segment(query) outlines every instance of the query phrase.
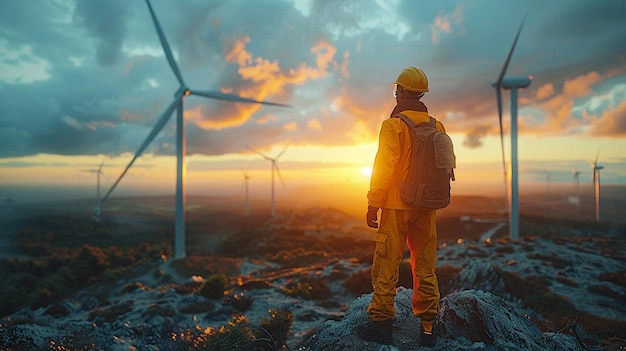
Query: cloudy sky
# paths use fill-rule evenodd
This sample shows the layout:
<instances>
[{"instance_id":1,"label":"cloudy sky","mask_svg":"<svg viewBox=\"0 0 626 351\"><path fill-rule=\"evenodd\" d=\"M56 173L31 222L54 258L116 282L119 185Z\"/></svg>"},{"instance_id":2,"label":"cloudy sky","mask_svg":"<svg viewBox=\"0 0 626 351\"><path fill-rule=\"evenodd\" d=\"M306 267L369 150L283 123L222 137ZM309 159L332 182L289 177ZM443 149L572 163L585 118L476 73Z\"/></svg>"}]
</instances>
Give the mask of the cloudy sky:
<instances>
[{"instance_id":1,"label":"cloudy sky","mask_svg":"<svg viewBox=\"0 0 626 351\"><path fill-rule=\"evenodd\" d=\"M581 181L591 182L589 162L600 152L603 182L626 184L626 2L621 0L430 1L370 0L242 0L238 1L152 0L152 5L189 89L220 92L293 105L289 108L217 101L195 96L184 98L189 176L199 182L218 174L239 180L242 168L268 170L267 163L246 146L271 156L288 147L281 159L283 176L349 179L373 162L379 126L393 108L392 83L402 67L419 66L429 75L430 91L424 99L431 114L443 122L455 141L460 186L481 180L501 185L502 165L497 111L492 81L497 77L523 18L527 18L506 76L534 76L531 86L519 93L519 150L521 179L543 181L549 173L553 182L571 183L573 168L581 170ZM106 157L105 182L108 186L130 161L180 86L166 59L145 1L0 0L0 184L5 193L11 186L60 182L68 184L93 183L93 171ZM129 173L130 178L173 180L176 119L171 118ZM509 131L509 91L504 93L505 131Z\"/></svg>"}]
</instances>

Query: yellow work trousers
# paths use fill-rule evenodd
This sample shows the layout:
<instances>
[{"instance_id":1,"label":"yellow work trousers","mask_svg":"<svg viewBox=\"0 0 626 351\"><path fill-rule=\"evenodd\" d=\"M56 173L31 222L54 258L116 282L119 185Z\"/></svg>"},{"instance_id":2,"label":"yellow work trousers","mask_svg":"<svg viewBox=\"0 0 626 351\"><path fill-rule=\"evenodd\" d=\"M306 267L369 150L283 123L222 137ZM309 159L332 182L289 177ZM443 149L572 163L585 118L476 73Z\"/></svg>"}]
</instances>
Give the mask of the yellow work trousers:
<instances>
[{"instance_id":1,"label":"yellow work trousers","mask_svg":"<svg viewBox=\"0 0 626 351\"><path fill-rule=\"evenodd\" d=\"M374 293L370 304L367 310L370 319L374 321L393 319L395 314L394 302L399 273L399 267L407 244L410 251L413 279L412 309L414 316L419 317L425 330L430 330L439 310L439 300L440 296L437 279L435 274L437 242L436 217L435 211L382 209L379 229L375 237L376 246L372 268L372 282Z\"/></svg>"}]
</instances>

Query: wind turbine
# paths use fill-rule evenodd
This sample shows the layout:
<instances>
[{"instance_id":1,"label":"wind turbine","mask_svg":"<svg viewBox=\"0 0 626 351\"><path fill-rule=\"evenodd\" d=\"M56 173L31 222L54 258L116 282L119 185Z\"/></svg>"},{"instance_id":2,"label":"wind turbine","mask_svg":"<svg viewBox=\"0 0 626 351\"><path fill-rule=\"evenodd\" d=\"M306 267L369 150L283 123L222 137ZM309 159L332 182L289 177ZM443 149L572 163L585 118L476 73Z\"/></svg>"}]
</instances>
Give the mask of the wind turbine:
<instances>
[{"instance_id":1,"label":"wind turbine","mask_svg":"<svg viewBox=\"0 0 626 351\"><path fill-rule=\"evenodd\" d=\"M593 172L593 179L592 181L594 186L595 192L595 217L596 221L600 221L600 172L604 167L598 165L598 160L600 148L597 153L595 161L593 163L589 162Z\"/></svg>"},{"instance_id":2,"label":"wind turbine","mask_svg":"<svg viewBox=\"0 0 626 351\"><path fill-rule=\"evenodd\" d=\"M271 161L271 216L274 217L275 215L275 173L277 173L284 188L285 185L279 170L278 166L277 161L287 149L288 145L274 158L271 158L249 147L248 148L252 151L258 154L267 160Z\"/></svg>"},{"instance_id":3,"label":"wind turbine","mask_svg":"<svg viewBox=\"0 0 626 351\"><path fill-rule=\"evenodd\" d=\"M91 217L96 221L100 221L102 200L100 194L100 183L101 175L103 174L102 169L104 162L106 158L104 158L101 163L97 170L93 170L97 175L97 187L96 196L97 194L96 209L94 215Z\"/></svg>"},{"instance_id":4,"label":"wind turbine","mask_svg":"<svg viewBox=\"0 0 626 351\"><path fill-rule=\"evenodd\" d=\"M186 151L186 145L185 122L183 116L183 105L185 97L195 95L207 98L237 102L254 103L277 106L290 107L289 105L263 101L259 101L221 92L191 90L185 83L179 68L149 0L146 1L151 17L169 65L177 79L179 86L175 93L174 98L159 118L151 131L125 169L106 194L102 201L106 200L135 161L145 150L165 125L176 109L176 138L177 172L175 204L176 213L175 218L175 231L174 250L175 258L181 258L185 256L185 219L186 197L186 165L185 161Z\"/></svg>"},{"instance_id":5,"label":"wind turbine","mask_svg":"<svg viewBox=\"0 0 626 351\"><path fill-rule=\"evenodd\" d=\"M512 239L519 239L519 202L517 144L517 100L518 90L529 86L532 80L532 76L525 77L505 78L505 74L525 21L525 17L519 28L508 55L497 80L492 83L496 90L497 103L499 116L499 121L504 174L505 180L505 193L507 198L509 215L509 234ZM511 160L510 167L507 178L506 164L504 153L504 140L502 118L502 89L506 89L511 90ZM506 183L510 180L510 184ZM507 185L509 185L507 192Z\"/></svg>"},{"instance_id":6,"label":"wind turbine","mask_svg":"<svg viewBox=\"0 0 626 351\"><path fill-rule=\"evenodd\" d=\"M579 186L579 175L582 173L575 168L574 167L573 173L574 171L574 178L576 194L576 206L577 210L579 209L580 205Z\"/></svg>"}]
</instances>

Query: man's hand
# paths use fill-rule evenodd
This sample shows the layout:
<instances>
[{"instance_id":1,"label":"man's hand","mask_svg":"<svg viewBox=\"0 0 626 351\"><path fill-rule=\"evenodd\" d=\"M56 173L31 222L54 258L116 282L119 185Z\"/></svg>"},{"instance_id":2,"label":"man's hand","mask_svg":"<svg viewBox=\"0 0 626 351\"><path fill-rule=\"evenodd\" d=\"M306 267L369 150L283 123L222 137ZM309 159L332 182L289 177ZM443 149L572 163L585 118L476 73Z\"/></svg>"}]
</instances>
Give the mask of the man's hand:
<instances>
[{"instance_id":1,"label":"man's hand","mask_svg":"<svg viewBox=\"0 0 626 351\"><path fill-rule=\"evenodd\" d=\"M368 227L373 228L378 228L378 223L377 214L379 209L380 208L369 205L368 208L366 216L366 220Z\"/></svg>"}]
</instances>

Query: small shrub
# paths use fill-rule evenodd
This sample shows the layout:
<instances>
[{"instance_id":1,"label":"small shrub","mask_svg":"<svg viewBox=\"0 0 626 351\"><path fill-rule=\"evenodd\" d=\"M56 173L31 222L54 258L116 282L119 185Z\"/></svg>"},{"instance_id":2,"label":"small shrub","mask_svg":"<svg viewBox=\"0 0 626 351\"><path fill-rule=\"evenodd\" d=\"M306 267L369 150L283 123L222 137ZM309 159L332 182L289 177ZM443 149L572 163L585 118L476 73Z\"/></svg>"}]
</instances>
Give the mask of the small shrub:
<instances>
[{"instance_id":1,"label":"small shrub","mask_svg":"<svg viewBox=\"0 0 626 351\"><path fill-rule=\"evenodd\" d=\"M194 293L200 289L203 285L203 282L198 282L194 281L189 283L181 284L182 285L173 284L173 288L177 293L182 295L186 295Z\"/></svg>"},{"instance_id":2,"label":"small shrub","mask_svg":"<svg viewBox=\"0 0 626 351\"><path fill-rule=\"evenodd\" d=\"M288 296L309 299L311 298L311 290L313 289L309 283L303 282L305 283L299 282L292 282L281 288L281 291Z\"/></svg>"},{"instance_id":3,"label":"small shrub","mask_svg":"<svg viewBox=\"0 0 626 351\"><path fill-rule=\"evenodd\" d=\"M214 274L202 284L202 286L198 292L198 294L207 298L212 299L217 299L222 298L227 287L228 282L227 278L223 275L219 274Z\"/></svg>"},{"instance_id":4,"label":"small shrub","mask_svg":"<svg viewBox=\"0 0 626 351\"><path fill-rule=\"evenodd\" d=\"M302 298L306 299L323 300L330 298L331 294L330 288L323 278L313 276L301 277L298 281L290 281L284 287L280 287L282 292L289 296Z\"/></svg>"},{"instance_id":5,"label":"small shrub","mask_svg":"<svg viewBox=\"0 0 626 351\"><path fill-rule=\"evenodd\" d=\"M233 307L240 312L244 312L248 310L251 306L254 300L251 296L244 296L243 292L238 294L234 294L225 298L223 302L224 305L229 305Z\"/></svg>"},{"instance_id":6,"label":"small shrub","mask_svg":"<svg viewBox=\"0 0 626 351\"><path fill-rule=\"evenodd\" d=\"M291 326L293 325L294 316L292 312L286 309L280 308L278 309L269 309L270 317L260 321L261 330L257 331L257 339L262 339L264 336L264 331L269 333L277 348L283 347L289 335Z\"/></svg>"},{"instance_id":7,"label":"small shrub","mask_svg":"<svg viewBox=\"0 0 626 351\"><path fill-rule=\"evenodd\" d=\"M188 350L214 350L218 351L237 350L244 350L250 344L254 342L254 332L251 330L248 319L243 315L234 315L227 324L216 328L209 327L203 330L194 329L188 330L178 335L173 335L172 337L189 343Z\"/></svg>"}]
</instances>

